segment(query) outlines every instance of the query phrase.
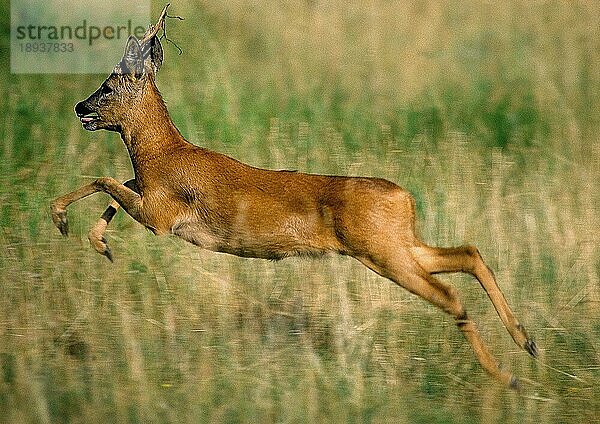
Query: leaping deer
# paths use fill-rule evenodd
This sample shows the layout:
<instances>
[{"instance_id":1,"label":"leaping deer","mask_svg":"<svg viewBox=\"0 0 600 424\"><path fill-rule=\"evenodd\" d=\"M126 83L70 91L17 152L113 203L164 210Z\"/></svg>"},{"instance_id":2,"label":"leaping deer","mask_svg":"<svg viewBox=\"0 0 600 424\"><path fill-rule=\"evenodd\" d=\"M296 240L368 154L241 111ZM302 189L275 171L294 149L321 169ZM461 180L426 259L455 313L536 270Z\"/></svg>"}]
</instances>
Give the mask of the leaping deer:
<instances>
[{"instance_id":1,"label":"leaping deer","mask_svg":"<svg viewBox=\"0 0 600 424\"><path fill-rule=\"evenodd\" d=\"M439 281L433 274L455 272L470 273L480 282L516 344L535 357L539 353L536 345L513 314L492 273L475 246L444 248L428 246L415 233L415 203L411 194L392 182L380 178L332 176L260 169L242 163L225 155L193 145L185 140L173 123L155 83L155 76L164 60L158 31L164 28L167 4L155 25L150 25L141 41L132 36L127 40L123 57L100 87L86 99L76 104L75 111L85 129L91 131L105 129L119 133L130 155L135 177L124 184L110 177L103 177L53 201L51 207L52 220L64 236L68 233L66 207L77 200L101 191L109 194L113 200L88 236L94 249L112 260L112 255L103 234L119 207L157 235L174 234L204 249L246 257L278 259L296 255L312 256L332 252L353 257L375 272L440 308L453 317L485 371L506 385L516 388L519 382L511 373L501 370L480 336L475 323L468 315L455 289Z\"/></svg>"}]
</instances>

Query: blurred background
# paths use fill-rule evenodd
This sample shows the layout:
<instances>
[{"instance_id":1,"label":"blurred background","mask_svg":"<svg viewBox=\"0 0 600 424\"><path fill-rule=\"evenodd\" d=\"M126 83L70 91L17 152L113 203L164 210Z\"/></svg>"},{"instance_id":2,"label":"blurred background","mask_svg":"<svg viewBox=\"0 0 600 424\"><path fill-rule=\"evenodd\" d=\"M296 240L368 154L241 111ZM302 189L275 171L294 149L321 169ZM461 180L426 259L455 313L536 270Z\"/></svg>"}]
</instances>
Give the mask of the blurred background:
<instances>
[{"instance_id":1,"label":"blurred background","mask_svg":"<svg viewBox=\"0 0 600 424\"><path fill-rule=\"evenodd\" d=\"M8 9L0 17L0 422L175 422L538 423L595 422L600 412L600 189L600 4L596 1L457 1L311 0L293 1L174 1L169 12L186 20L167 20L167 34L182 50L163 40L165 59L157 83L176 125L188 140L256 166L318 173L385 177L412 191L417 199L419 231L428 243L446 246L473 243L479 247L514 310L541 347L541 360L535 361L513 343L478 282L464 275L443 276L458 289L491 349L504 367L530 382L522 395L506 390L484 373L451 318L348 258L290 259L275 263L206 252L173 237L155 237L121 211L106 233L116 259L113 265L90 248L86 236L109 200L101 193L69 207L71 234L66 239L51 225L49 201L100 176L133 177L128 155L117 133L83 131L72 107L96 89L107 75L10 75ZM153 2L154 19L165 5Z\"/></svg>"}]
</instances>

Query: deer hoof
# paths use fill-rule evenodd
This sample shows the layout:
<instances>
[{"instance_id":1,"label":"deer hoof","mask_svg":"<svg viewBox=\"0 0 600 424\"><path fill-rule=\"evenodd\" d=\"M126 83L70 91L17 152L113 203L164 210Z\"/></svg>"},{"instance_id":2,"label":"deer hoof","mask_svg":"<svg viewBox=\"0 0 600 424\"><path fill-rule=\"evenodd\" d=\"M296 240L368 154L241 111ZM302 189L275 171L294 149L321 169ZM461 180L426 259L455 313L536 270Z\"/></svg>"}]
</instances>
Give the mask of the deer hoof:
<instances>
[{"instance_id":1,"label":"deer hoof","mask_svg":"<svg viewBox=\"0 0 600 424\"><path fill-rule=\"evenodd\" d=\"M102 255L106 257L112 262L114 261L111 249L108 246L106 238L102 234L98 234L91 230L88 234L88 239L90 243L95 250Z\"/></svg>"},{"instance_id":2,"label":"deer hoof","mask_svg":"<svg viewBox=\"0 0 600 424\"><path fill-rule=\"evenodd\" d=\"M60 208L53 205L51 209L52 213L52 219L55 225L63 236L68 236L68 223L66 214L66 210L64 208Z\"/></svg>"},{"instance_id":3,"label":"deer hoof","mask_svg":"<svg viewBox=\"0 0 600 424\"><path fill-rule=\"evenodd\" d=\"M537 358L539 357L539 350L536 343L533 340L529 339L525 342L524 348L532 357Z\"/></svg>"},{"instance_id":4,"label":"deer hoof","mask_svg":"<svg viewBox=\"0 0 600 424\"><path fill-rule=\"evenodd\" d=\"M114 261L111 249L106 245L104 251L100 253L106 257L110 262L114 262Z\"/></svg>"}]
</instances>

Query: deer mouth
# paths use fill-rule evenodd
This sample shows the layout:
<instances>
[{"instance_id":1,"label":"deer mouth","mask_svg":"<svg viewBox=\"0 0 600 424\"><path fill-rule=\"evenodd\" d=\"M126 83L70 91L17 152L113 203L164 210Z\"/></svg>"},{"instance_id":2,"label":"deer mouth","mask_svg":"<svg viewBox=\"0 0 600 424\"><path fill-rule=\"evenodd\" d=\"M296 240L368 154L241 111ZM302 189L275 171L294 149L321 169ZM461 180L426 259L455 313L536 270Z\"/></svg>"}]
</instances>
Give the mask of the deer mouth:
<instances>
[{"instance_id":1,"label":"deer mouth","mask_svg":"<svg viewBox=\"0 0 600 424\"><path fill-rule=\"evenodd\" d=\"M101 122L101 118L98 113L92 112L84 115L78 114L78 117L84 129L92 131L99 129L99 123Z\"/></svg>"},{"instance_id":2,"label":"deer mouth","mask_svg":"<svg viewBox=\"0 0 600 424\"><path fill-rule=\"evenodd\" d=\"M96 107L89 107L89 100L84 101L80 102L75 106L75 111L76 115L79 119L82 124L84 129L91 131L93 131L101 128L102 119L99 113L97 112Z\"/></svg>"},{"instance_id":3,"label":"deer mouth","mask_svg":"<svg viewBox=\"0 0 600 424\"><path fill-rule=\"evenodd\" d=\"M80 121L84 124L92 122L96 120L100 119L100 116L95 112L93 112L88 114L80 116L79 117Z\"/></svg>"}]
</instances>

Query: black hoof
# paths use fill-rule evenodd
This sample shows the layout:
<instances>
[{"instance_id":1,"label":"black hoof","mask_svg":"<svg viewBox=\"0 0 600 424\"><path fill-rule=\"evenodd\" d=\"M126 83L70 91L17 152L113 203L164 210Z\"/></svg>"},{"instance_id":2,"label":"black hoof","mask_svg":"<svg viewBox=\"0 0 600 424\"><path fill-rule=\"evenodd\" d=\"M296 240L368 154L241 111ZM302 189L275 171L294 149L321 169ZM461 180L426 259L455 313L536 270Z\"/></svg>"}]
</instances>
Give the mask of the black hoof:
<instances>
[{"instance_id":1,"label":"black hoof","mask_svg":"<svg viewBox=\"0 0 600 424\"><path fill-rule=\"evenodd\" d=\"M68 236L68 232L69 228L68 227L68 223L65 218L65 220L61 220L58 226L58 228L62 236Z\"/></svg>"},{"instance_id":2,"label":"black hoof","mask_svg":"<svg viewBox=\"0 0 600 424\"><path fill-rule=\"evenodd\" d=\"M522 388L521 387L519 380L514 376L512 376L509 383L509 388L514 390L518 391Z\"/></svg>"},{"instance_id":3,"label":"black hoof","mask_svg":"<svg viewBox=\"0 0 600 424\"><path fill-rule=\"evenodd\" d=\"M110 262L114 262L113 256L111 251L109 247L107 246L102 254L110 260Z\"/></svg>"},{"instance_id":4,"label":"black hoof","mask_svg":"<svg viewBox=\"0 0 600 424\"><path fill-rule=\"evenodd\" d=\"M524 348L529 354L535 358L539 358L539 350L536 344L533 340L529 339L525 342Z\"/></svg>"},{"instance_id":5,"label":"black hoof","mask_svg":"<svg viewBox=\"0 0 600 424\"><path fill-rule=\"evenodd\" d=\"M62 236L68 236L69 229L68 222L66 217L66 213L61 213L56 217L54 222L56 226L59 230Z\"/></svg>"},{"instance_id":6,"label":"black hoof","mask_svg":"<svg viewBox=\"0 0 600 424\"><path fill-rule=\"evenodd\" d=\"M112 262L114 262L112 252L108 245L106 238L101 234L99 240L97 235L91 231L88 235L88 239L92 247L99 253L104 256Z\"/></svg>"}]
</instances>

